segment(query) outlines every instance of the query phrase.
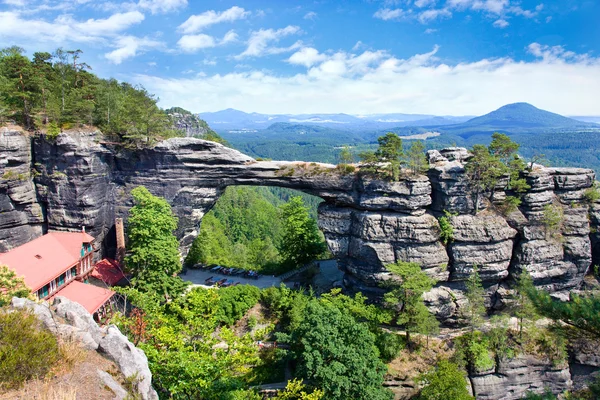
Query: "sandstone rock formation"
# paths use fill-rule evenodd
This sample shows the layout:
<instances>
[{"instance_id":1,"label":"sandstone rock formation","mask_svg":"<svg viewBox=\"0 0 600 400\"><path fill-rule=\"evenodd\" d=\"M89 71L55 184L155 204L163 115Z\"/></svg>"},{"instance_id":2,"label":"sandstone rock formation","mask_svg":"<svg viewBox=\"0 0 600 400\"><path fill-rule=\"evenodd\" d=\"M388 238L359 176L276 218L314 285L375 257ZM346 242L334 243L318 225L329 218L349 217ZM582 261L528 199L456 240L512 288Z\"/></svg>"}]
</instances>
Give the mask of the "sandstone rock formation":
<instances>
[{"instance_id":1,"label":"sandstone rock formation","mask_svg":"<svg viewBox=\"0 0 600 400\"><path fill-rule=\"evenodd\" d=\"M158 395L151 385L152 381L152 376L148 365L148 361L143 351L137 348L113 325L101 328L95 323L91 315L79 304L58 295L51 305L47 303L37 303L27 299L13 298L11 306L16 309L28 309L38 318L44 327L60 338L79 342L81 346L90 350L96 350L115 363L124 377L135 377L137 394L141 399L148 400L158 399ZM117 395L127 392L107 374L101 370L96 372Z\"/></svg>"},{"instance_id":2,"label":"sandstone rock formation","mask_svg":"<svg viewBox=\"0 0 600 400\"><path fill-rule=\"evenodd\" d=\"M531 187L517 211L505 217L488 201L481 200L477 216L465 173L465 164L470 156L466 149L454 148L428 152L430 167L427 176L403 176L399 182L388 182L337 173L332 165L297 162L257 161L236 151L215 143L191 138L175 138L160 143L153 148L133 151L102 143L100 132L86 131L63 133L53 143L40 136L31 138L5 128L1 131L0 144L5 150L0 158L0 177L8 171L36 171L21 181L3 179L0 183L0 205L4 211L0 215L0 249L8 249L42 233L43 229L80 229L83 224L103 245L101 251L109 253L114 246L110 232L116 216L125 217L131 204L130 190L142 184L153 193L167 199L179 217L178 235L184 253L197 234L202 217L214 204L226 187L233 185L263 185L287 187L311 193L325 199L319 209L319 223L330 249L346 272L346 289L380 293L379 283L390 277L384 265L400 260L420 263L427 273L438 280L437 286L424 297L428 305L445 323L460 322L460 307L464 302L464 282L475 265L479 267L487 294L486 304L491 308L502 308L512 279L524 269L530 273L539 287L564 295L580 284L594 257L599 253L600 204L588 205L583 195L596 179L592 170L577 168L547 168L539 166L524 174ZM441 239L438 219L445 211L451 212L454 240L444 244ZM548 206L563 216L557 227L550 229L543 222ZM503 193L497 193L496 200L503 199Z\"/></svg>"}]
</instances>

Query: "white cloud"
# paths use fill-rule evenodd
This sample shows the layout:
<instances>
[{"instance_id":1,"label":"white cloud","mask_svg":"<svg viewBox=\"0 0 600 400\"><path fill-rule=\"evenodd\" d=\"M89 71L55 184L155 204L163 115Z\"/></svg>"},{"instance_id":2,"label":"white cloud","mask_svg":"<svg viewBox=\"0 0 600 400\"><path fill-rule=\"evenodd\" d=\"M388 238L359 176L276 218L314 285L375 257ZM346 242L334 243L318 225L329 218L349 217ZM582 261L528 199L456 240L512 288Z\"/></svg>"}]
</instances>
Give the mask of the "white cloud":
<instances>
[{"instance_id":1,"label":"white cloud","mask_svg":"<svg viewBox=\"0 0 600 400\"><path fill-rule=\"evenodd\" d=\"M161 97L161 106L178 105L196 112L214 111L231 107L244 110L268 113L343 112L356 114L394 112L427 113L463 115L483 114L509 103L525 101L544 109L568 115L598 114L597 95L600 91L600 59L571 53L564 49L532 44L528 50L537 57L534 61L520 61L509 58L486 59L456 64L446 64L435 58L435 50L425 54L418 54L407 59L399 59L383 52L371 52L355 55L344 53L329 54L327 59L308 68L306 72L287 76L252 69L225 74L217 74L194 78L165 78L141 74L134 79Z\"/></svg>"},{"instance_id":2,"label":"white cloud","mask_svg":"<svg viewBox=\"0 0 600 400\"><path fill-rule=\"evenodd\" d=\"M438 29L429 28L424 31L425 34L432 34L438 31Z\"/></svg>"},{"instance_id":3,"label":"white cloud","mask_svg":"<svg viewBox=\"0 0 600 400\"><path fill-rule=\"evenodd\" d=\"M359 40L360 41L357 41L355 45L352 47L352 51L356 51L364 47L366 47L364 43L363 42Z\"/></svg>"},{"instance_id":4,"label":"white cloud","mask_svg":"<svg viewBox=\"0 0 600 400\"><path fill-rule=\"evenodd\" d=\"M308 20L312 20L316 19L318 13L311 11L307 13L306 13L303 18Z\"/></svg>"},{"instance_id":5,"label":"white cloud","mask_svg":"<svg viewBox=\"0 0 600 400\"><path fill-rule=\"evenodd\" d=\"M301 47L301 42L297 42L288 47L269 47L270 42L279 42L284 37L291 35L299 34L302 30L297 26L288 25L287 27L275 30L273 29L259 29L261 30L251 32L250 37L248 40L246 50L235 57L236 59L247 57L257 57L269 54L276 54L294 50Z\"/></svg>"},{"instance_id":6,"label":"white cloud","mask_svg":"<svg viewBox=\"0 0 600 400\"><path fill-rule=\"evenodd\" d=\"M77 22L69 15L60 16L54 21L58 24L63 24L76 31L87 35L96 36L104 36L127 30L132 26L138 24L144 20L144 16L141 12L135 11L130 12L113 14L108 19L89 19L83 22Z\"/></svg>"},{"instance_id":7,"label":"white cloud","mask_svg":"<svg viewBox=\"0 0 600 400\"><path fill-rule=\"evenodd\" d=\"M135 57L140 53L149 50L164 47L164 43L150 38L141 38L133 36L122 36L116 42L116 49L104 55L111 62L115 64L121 64L124 60Z\"/></svg>"},{"instance_id":8,"label":"white cloud","mask_svg":"<svg viewBox=\"0 0 600 400\"><path fill-rule=\"evenodd\" d=\"M62 15L50 22L42 19L32 18L24 18L17 12L0 12L0 38L14 43L52 43L56 44L71 43L82 43L95 42L106 43L107 39L114 38L118 34L141 22L144 18L143 14L136 11L124 13L116 13L105 19L89 19L85 21L78 21L69 15Z\"/></svg>"},{"instance_id":9,"label":"white cloud","mask_svg":"<svg viewBox=\"0 0 600 400\"><path fill-rule=\"evenodd\" d=\"M209 26L219 23L226 22L232 22L237 20L246 18L250 13L243 8L236 6L234 6L224 11L218 12L211 10L207 11L201 14L191 16L183 23L178 28L178 30L185 34L190 34L198 32Z\"/></svg>"},{"instance_id":10,"label":"white cloud","mask_svg":"<svg viewBox=\"0 0 600 400\"><path fill-rule=\"evenodd\" d=\"M452 13L447 9L431 9L423 11L419 14L418 18L421 23L427 23L436 19L446 17L451 17Z\"/></svg>"},{"instance_id":11,"label":"white cloud","mask_svg":"<svg viewBox=\"0 0 600 400\"><path fill-rule=\"evenodd\" d=\"M233 30L229 30L224 36L221 42L223 44L237 41L238 40L238 36L236 32Z\"/></svg>"},{"instance_id":12,"label":"white cloud","mask_svg":"<svg viewBox=\"0 0 600 400\"><path fill-rule=\"evenodd\" d=\"M287 61L292 64L298 65L302 65L306 67L309 67L321 61L326 60L327 56L319 53L316 49L309 47L305 47L290 56Z\"/></svg>"},{"instance_id":13,"label":"white cloud","mask_svg":"<svg viewBox=\"0 0 600 400\"><path fill-rule=\"evenodd\" d=\"M177 43L178 47L185 52L192 53L198 50L224 45L238 40L238 36L236 32L231 30L225 34L221 40L217 40L212 36L206 34L186 35L182 36Z\"/></svg>"},{"instance_id":14,"label":"white cloud","mask_svg":"<svg viewBox=\"0 0 600 400\"><path fill-rule=\"evenodd\" d=\"M426 6L434 5L436 2L436 0L415 0L414 5L419 8L428 7Z\"/></svg>"},{"instance_id":15,"label":"white cloud","mask_svg":"<svg viewBox=\"0 0 600 400\"><path fill-rule=\"evenodd\" d=\"M552 16L548 16L547 18L546 16L545 22L548 23L552 21Z\"/></svg>"},{"instance_id":16,"label":"white cloud","mask_svg":"<svg viewBox=\"0 0 600 400\"><path fill-rule=\"evenodd\" d=\"M404 15L404 11L402 9L396 8L398 9L382 8L384 9L380 9L374 13L373 17L384 20L385 21L389 20L396 19Z\"/></svg>"},{"instance_id":17,"label":"white cloud","mask_svg":"<svg viewBox=\"0 0 600 400\"><path fill-rule=\"evenodd\" d=\"M140 0L138 3L138 7L149 10L153 14L162 13L166 13L178 10L187 6L188 2L187 0Z\"/></svg>"},{"instance_id":18,"label":"white cloud","mask_svg":"<svg viewBox=\"0 0 600 400\"><path fill-rule=\"evenodd\" d=\"M198 34L196 35L185 35L181 37L177 43L179 48L186 52L194 52L200 49L215 47L216 45L215 39L211 36L206 34Z\"/></svg>"},{"instance_id":19,"label":"white cloud","mask_svg":"<svg viewBox=\"0 0 600 400\"><path fill-rule=\"evenodd\" d=\"M508 25L509 27L509 22L504 19L501 18L497 20L493 23L494 28L495 27L500 28L502 29L507 27Z\"/></svg>"}]
</instances>

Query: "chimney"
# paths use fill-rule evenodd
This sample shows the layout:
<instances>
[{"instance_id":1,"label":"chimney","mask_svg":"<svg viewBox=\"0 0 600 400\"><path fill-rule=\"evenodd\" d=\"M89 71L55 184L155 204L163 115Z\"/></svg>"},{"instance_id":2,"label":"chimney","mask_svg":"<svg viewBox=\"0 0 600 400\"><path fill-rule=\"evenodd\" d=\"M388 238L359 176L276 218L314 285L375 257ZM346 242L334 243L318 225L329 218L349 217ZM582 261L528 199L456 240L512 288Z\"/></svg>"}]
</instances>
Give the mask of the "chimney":
<instances>
[{"instance_id":1,"label":"chimney","mask_svg":"<svg viewBox=\"0 0 600 400\"><path fill-rule=\"evenodd\" d=\"M120 265L123 262L125 254L126 249L125 244L124 227L122 218L115 218L116 244L117 247L116 252L116 260Z\"/></svg>"}]
</instances>

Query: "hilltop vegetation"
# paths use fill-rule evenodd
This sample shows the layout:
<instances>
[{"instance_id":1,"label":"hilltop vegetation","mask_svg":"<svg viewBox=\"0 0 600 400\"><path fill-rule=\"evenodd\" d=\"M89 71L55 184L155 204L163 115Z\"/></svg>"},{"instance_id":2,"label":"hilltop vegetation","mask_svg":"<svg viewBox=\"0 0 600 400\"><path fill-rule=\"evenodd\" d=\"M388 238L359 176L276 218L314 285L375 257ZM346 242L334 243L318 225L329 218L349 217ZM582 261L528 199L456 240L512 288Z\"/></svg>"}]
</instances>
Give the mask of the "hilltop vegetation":
<instances>
[{"instance_id":1,"label":"hilltop vegetation","mask_svg":"<svg viewBox=\"0 0 600 400\"><path fill-rule=\"evenodd\" d=\"M64 129L79 126L96 126L111 140L135 147L149 146L159 140L175 136L184 136L185 132L175 126L172 116L175 110L171 109L171 116L157 106L158 99L141 86L118 81L114 79L102 79L91 72L92 67L82 60L82 51L58 49L53 52L35 52L31 59L25 56L23 49L15 46L0 50L0 124L13 121L30 131L38 130L46 133L49 138L53 138ZM217 134L209 128L206 132L206 138L210 140L221 140ZM177 109L182 114L192 114L182 109ZM196 123L205 125L204 121L198 120Z\"/></svg>"}]
</instances>

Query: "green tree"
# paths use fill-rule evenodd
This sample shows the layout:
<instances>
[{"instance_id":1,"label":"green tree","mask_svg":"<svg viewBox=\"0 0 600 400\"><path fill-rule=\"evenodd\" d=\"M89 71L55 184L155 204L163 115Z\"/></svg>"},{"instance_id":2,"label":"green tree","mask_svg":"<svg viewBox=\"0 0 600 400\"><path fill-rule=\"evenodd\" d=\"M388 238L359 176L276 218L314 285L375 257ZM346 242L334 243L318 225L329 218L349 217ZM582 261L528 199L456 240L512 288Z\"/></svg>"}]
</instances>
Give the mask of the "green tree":
<instances>
[{"instance_id":1,"label":"green tree","mask_svg":"<svg viewBox=\"0 0 600 400\"><path fill-rule=\"evenodd\" d=\"M125 261L128 271L132 273L134 285L148 291L152 290L167 296L177 290L181 289L180 285L174 286L179 278L174 279L174 275L181 271L181 265L177 239L173 233L177 227L177 219L165 199L152 195L144 186L139 186L131 191L135 205L129 211L127 234L128 242L128 252Z\"/></svg>"},{"instance_id":2,"label":"green tree","mask_svg":"<svg viewBox=\"0 0 600 400\"><path fill-rule=\"evenodd\" d=\"M4 265L0 265L0 307L9 304L12 298L13 297L17 297L33 299L32 291L26 284L23 278L17 276L13 270Z\"/></svg>"},{"instance_id":3,"label":"green tree","mask_svg":"<svg viewBox=\"0 0 600 400\"><path fill-rule=\"evenodd\" d=\"M466 175L471 187L473 194L474 209L475 215L479 210L479 204L483 193L490 193L490 197L492 197L499 180L507 171L506 166L495 156L491 154L487 147L480 145L474 145L471 151L473 156L468 162L466 166Z\"/></svg>"},{"instance_id":4,"label":"green tree","mask_svg":"<svg viewBox=\"0 0 600 400\"><path fill-rule=\"evenodd\" d=\"M14 117L24 125L25 129L31 129L35 128L32 114L33 110L33 102L35 97L34 76L30 60L23 55L24 49L14 46L0 51L0 74L4 77L3 81L4 85L1 89L0 94L5 104L12 109Z\"/></svg>"},{"instance_id":5,"label":"green tree","mask_svg":"<svg viewBox=\"0 0 600 400\"><path fill-rule=\"evenodd\" d=\"M464 372L459 369L457 365L445 360L441 360L437 365L435 369L421 376L419 382L424 385L418 397L418 400L471 400L475 399L469 393L467 389L467 384Z\"/></svg>"},{"instance_id":6,"label":"green tree","mask_svg":"<svg viewBox=\"0 0 600 400\"><path fill-rule=\"evenodd\" d=\"M338 157L340 164L347 165L347 164L351 164L354 162L354 158L348 146L343 146L340 151Z\"/></svg>"},{"instance_id":7,"label":"green tree","mask_svg":"<svg viewBox=\"0 0 600 400\"><path fill-rule=\"evenodd\" d=\"M465 284L466 289L465 294L467 301L463 314L469 325L472 332L482 324L485 316L486 316L485 297L485 290L484 290L477 265L474 265L472 272Z\"/></svg>"},{"instance_id":8,"label":"green tree","mask_svg":"<svg viewBox=\"0 0 600 400\"><path fill-rule=\"evenodd\" d=\"M414 175L421 174L426 172L428 168L428 162L426 157L424 153L425 149L424 143L420 140L413 141L413 143L407 153L407 163L409 168Z\"/></svg>"},{"instance_id":9,"label":"green tree","mask_svg":"<svg viewBox=\"0 0 600 400\"><path fill-rule=\"evenodd\" d=\"M352 316L331 305L320 304L317 300L311 300L304 310L302 322L292 333L298 365L299 377L311 380L318 387L324 391L324 398L335 400L353 399L358 400L377 400L392 399L392 394L382 386L386 368L379 358L374 336L364 324L356 322Z\"/></svg>"},{"instance_id":10,"label":"green tree","mask_svg":"<svg viewBox=\"0 0 600 400\"><path fill-rule=\"evenodd\" d=\"M407 343L411 342L410 333L432 334L437 330L438 326L437 320L429 311L423 302L422 295L433 287L435 281L422 271L420 266L416 263L400 262L396 262L398 263L385 265L387 269L399 278L399 282L390 283L392 289L384 295L384 302L387 307L396 311L396 323L404 327L406 334Z\"/></svg>"},{"instance_id":11,"label":"green tree","mask_svg":"<svg viewBox=\"0 0 600 400\"><path fill-rule=\"evenodd\" d=\"M325 252L326 246L317 225L316 221L309 216L308 210L300 196L290 198L288 202L281 207L283 222L283 234L280 251L284 263L289 265L300 266L316 258Z\"/></svg>"},{"instance_id":12,"label":"green tree","mask_svg":"<svg viewBox=\"0 0 600 400\"><path fill-rule=\"evenodd\" d=\"M530 287L527 291L529 297L540 314L545 317L556 321L560 321L568 325L576 328L593 336L600 338L600 296L593 294L582 296L572 293L570 301L565 302L558 300L552 298L549 293L539 290L534 287Z\"/></svg>"},{"instance_id":13,"label":"green tree","mask_svg":"<svg viewBox=\"0 0 600 400\"><path fill-rule=\"evenodd\" d=\"M277 394L274 398L276 400L321 400L324 395L323 391L318 389L313 391L310 393L306 391L306 386L300 380L296 379L291 379L287 384L285 389Z\"/></svg>"},{"instance_id":14,"label":"green tree","mask_svg":"<svg viewBox=\"0 0 600 400\"><path fill-rule=\"evenodd\" d=\"M378 148L375 153L375 155L380 163L386 163L385 169L388 173L389 178L395 181L399 180L402 162L403 152L402 140L396 133L388 132L387 134L378 138Z\"/></svg>"},{"instance_id":15,"label":"green tree","mask_svg":"<svg viewBox=\"0 0 600 400\"><path fill-rule=\"evenodd\" d=\"M512 306L513 314L519 321L519 337L522 342L523 333L526 323L535 321L538 317L536 308L528 295L534 288L533 281L530 275L524 270L517 278L515 289L516 292L514 305Z\"/></svg>"}]
</instances>

